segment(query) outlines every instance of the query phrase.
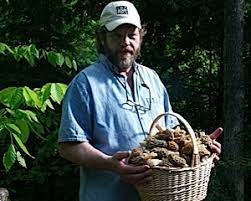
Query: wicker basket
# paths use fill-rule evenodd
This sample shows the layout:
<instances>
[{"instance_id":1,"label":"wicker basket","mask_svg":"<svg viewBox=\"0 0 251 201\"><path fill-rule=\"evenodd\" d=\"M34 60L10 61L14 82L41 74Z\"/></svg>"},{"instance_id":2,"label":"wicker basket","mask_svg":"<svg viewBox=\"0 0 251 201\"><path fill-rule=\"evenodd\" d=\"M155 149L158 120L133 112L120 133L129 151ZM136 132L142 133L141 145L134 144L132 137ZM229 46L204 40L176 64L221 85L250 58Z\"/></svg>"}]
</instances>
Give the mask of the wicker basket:
<instances>
[{"instance_id":1,"label":"wicker basket","mask_svg":"<svg viewBox=\"0 0 251 201\"><path fill-rule=\"evenodd\" d=\"M196 142L196 138L195 134L193 130L189 124L183 117L176 113L165 113L156 117L151 126L149 133L149 135L154 135L152 132L155 126L158 125L158 121L163 117L167 115L171 115L177 118L186 128L192 139L193 147L193 155L192 160L191 167L180 168L168 167L153 167L153 180L149 183L137 185L136 188L140 195L142 201L199 201L205 199L207 192L208 184L210 176L211 169L213 165L214 154L202 163L199 162L198 147Z\"/></svg>"}]
</instances>

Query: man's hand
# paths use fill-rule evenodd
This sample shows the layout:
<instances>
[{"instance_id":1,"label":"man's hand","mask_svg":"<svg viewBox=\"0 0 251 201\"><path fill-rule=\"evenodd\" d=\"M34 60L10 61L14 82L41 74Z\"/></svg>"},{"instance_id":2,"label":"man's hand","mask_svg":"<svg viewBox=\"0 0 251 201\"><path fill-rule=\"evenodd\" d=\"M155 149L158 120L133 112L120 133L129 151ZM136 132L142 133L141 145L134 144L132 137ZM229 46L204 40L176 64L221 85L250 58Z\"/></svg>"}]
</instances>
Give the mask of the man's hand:
<instances>
[{"instance_id":1,"label":"man's hand","mask_svg":"<svg viewBox=\"0 0 251 201\"><path fill-rule=\"evenodd\" d=\"M221 144L215 140L221 135L222 131L223 133L223 128L220 127L218 128L211 134L210 133L210 137L212 140L213 144L211 148L214 153L216 153L215 159L218 160L219 160L219 156L218 156L221 152Z\"/></svg>"},{"instance_id":2,"label":"man's hand","mask_svg":"<svg viewBox=\"0 0 251 201\"><path fill-rule=\"evenodd\" d=\"M151 173L152 171L148 165L136 166L129 165L126 163L126 159L129 157L130 153L131 152L126 151L122 152L122 151L115 153L111 158L113 165L113 171L119 173L122 179L123 180L127 182L132 184L136 184L148 182L152 180Z\"/></svg>"}]
</instances>

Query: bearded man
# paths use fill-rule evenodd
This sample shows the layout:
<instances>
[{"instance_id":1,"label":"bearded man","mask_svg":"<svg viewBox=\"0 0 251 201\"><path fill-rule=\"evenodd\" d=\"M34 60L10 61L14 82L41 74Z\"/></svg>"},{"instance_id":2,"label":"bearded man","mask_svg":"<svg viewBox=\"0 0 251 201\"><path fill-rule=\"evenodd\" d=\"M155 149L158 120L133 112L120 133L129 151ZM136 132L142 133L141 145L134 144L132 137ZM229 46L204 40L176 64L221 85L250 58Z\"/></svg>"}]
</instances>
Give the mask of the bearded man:
<instances>
[{"instance_id":1,"label":"bearded man","mask_svg":"<svg viewBox=\"0 0 251 201\"><path fill-rule=\"evenodd\" d=\"M148 165L136 166L132 166L126 163L131 150L136 147L144 140L155 117L162 113L172 111L171 105L169 101L169 97L166 89L155 71L136 62L136 60L140 54L141 46L145 32L141 24L140 16L133 4L127 1L115 1L106 5L101 14L100 21L101 26L97 33L97 47L101 57L93 64L84 69L71 81L64 99L63 104L61 124L59 132L59 151L61 156L66 159L80 165L80 186L79 201L136 201L140 200L139 196L133 184L147 182L151 180L151 170ZM177 120L172 117L168 117L165 121L165 126L172 128L178 124ZM218 147L217 153L221 152L219 146L215 146Z\"/></svg>"}]
</instances>

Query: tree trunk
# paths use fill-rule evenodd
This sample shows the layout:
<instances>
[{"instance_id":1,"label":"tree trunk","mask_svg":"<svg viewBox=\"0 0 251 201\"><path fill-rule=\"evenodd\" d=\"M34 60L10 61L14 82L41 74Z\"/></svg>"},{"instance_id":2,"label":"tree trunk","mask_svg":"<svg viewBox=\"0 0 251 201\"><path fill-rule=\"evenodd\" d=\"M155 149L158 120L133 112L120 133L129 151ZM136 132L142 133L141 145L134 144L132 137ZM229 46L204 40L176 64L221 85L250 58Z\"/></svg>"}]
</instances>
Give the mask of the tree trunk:
<instances>
[{"instance_id":1,"label":"tree trunk","mask_svg":"<svg viewBox=\"0 0 251 201\"><path fill-rule=\"evenodd\" d=\"M226 175L224 183L229 191L226 191L226 197L230 197L234 200L240 201L244 200L244 178L241 166L241 159L243 152L243 146L244 116L245 98L244 75L244 68L242 62L242 53L243 31L244 0L225 0L225 6L224 15L225 19L224 36L224 102L224 119L223 152L223 159L225 163L225 173Z\"/></svg>"}]
</instances>

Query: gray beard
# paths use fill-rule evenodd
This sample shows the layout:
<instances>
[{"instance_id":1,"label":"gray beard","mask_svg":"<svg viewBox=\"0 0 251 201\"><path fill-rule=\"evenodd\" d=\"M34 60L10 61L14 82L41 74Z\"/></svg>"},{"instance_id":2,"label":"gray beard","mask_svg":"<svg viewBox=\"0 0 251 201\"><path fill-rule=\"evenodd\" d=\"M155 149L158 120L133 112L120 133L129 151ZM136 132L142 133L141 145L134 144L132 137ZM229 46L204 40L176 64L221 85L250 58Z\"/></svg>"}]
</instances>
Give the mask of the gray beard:
<instances>
[{"instance_id":1,"label":"gray beard","mask_svg":"<svg viewBox=\"0 0 251 201\"><path fill-rule=\"evenodd\" d=\"M123 60L119 58L114 55L109 53L109 51L106 51L106 55L107 57L114 66L116 70L121 71L119 70L123 70L130 69L131 68L136 59L135 56L130 57L130 58L123 59Z\"/></svg>"},{"instance_id":2,"label":"gray beard","mask_svg":"<svg viewBox=\"0 0 251 201\"><path fill-rule=\"evenodd\" d=\"M112 61L113 63L117 68L122 70L123 69L127 69L131 68L133 63L135 62L135 58L134 57L130 57L132 58L128 58L123 60L119 59L121 60L116 59L117 61L112 60L114 61Z\"/></svg>"},{"instance_id":3,"label":"gray beard","mask_svg":"<svg viewBox=\"0 0 251 201\"><path fill-rule=\"evenodd\" d=\"M137 53L133 56L129 58L123 59L125 60L120 59L113 54L111 54L111 52L105 45L105 54L109 60L115 67L118 70L123 70L130 69L140 54L140 46L139 49L135 52Z\"/></svg>"}]
</instances>

